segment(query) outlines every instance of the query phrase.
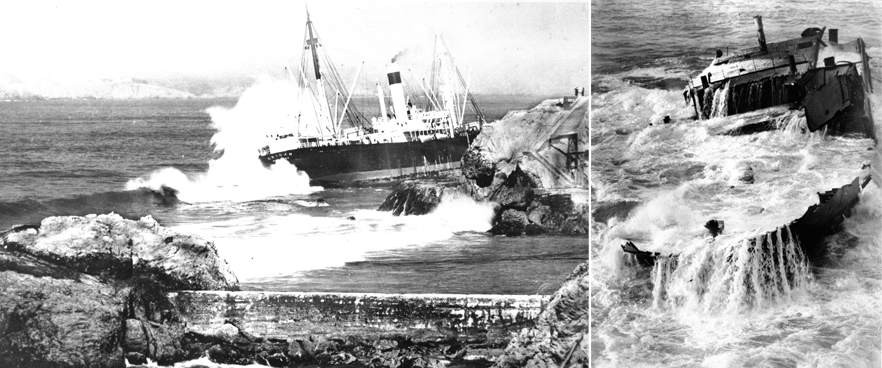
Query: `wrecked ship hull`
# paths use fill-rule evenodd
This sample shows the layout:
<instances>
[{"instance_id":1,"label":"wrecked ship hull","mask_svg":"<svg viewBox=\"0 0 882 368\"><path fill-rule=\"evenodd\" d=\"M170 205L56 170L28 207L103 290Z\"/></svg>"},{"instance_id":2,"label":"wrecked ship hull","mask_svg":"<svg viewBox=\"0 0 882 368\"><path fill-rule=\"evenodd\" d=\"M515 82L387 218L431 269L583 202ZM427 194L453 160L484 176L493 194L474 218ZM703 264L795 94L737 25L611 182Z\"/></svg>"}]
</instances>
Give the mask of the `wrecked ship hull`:
<instances>
[{"instance_id":1,"label":"wrecked ship hull","mask_svg":"<svg viewBox=\"0 0 882 368\"><path fill-rule=\"evenodd\" d=\"M717 56L701 74L690 80L684 94L685 100L692 105L699 120L759 112L763 114L746 115L744 120L716 130L716 134L747 134L780 128L776 122L804 112L809 131L816 131L828 125L831 133L857 133L876 139L870 103L868 96L873 87L864 41L860 38L844 43L839 43L837 30L831 29L827 41L823 41L824 29L809 28L801 37L767 44L763 33L761 17L756 17L759 46L738 51L728 55L718 51Z\"/></svg>"},{"instance_id":2,"label":"wrecked ship hull","mask_svg":"<svg viewBox=\"0 0 882 368\"><path fill-rule=\"evenodd\" d=\"M765 254L773 255L785 243L796 241L805 256L813 257L824 253L823 242L824 238L840 231L841 225L845 218L850 217L852 208L859 202L862 190L871 180L870 175L863 178L857 177L850 183L824 192L818 192L819 203L808 207L805 213L800 218L772 229L748 240L751 251L759 251ZM677 254L669 255L641 250L630 240L621 245L623 252L633 257L637 264L648 267L653 267L659 258L677 258Z\"/></svg>"}]
</instances>

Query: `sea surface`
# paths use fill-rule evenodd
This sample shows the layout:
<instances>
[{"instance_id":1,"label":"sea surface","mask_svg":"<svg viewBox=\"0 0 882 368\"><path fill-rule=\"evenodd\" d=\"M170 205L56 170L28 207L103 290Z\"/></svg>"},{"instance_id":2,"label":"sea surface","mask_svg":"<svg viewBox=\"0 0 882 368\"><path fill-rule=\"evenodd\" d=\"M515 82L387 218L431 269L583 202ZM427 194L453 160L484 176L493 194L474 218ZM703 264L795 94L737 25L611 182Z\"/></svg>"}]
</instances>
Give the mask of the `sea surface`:
<instances>
[{"instance_id":1,"label":"sea surface","mask_svg":"<svg viewBox=\"0 0 882 368\"><path fill-rule=\"evenodd\" d=\"M731 51L756 45L755 15L762 15L767 42L796 37L807 27L839 28L840 41L862 36L868 46L876 86L880 85L882 50L882 8L875 2L681 1L592 1L592 194L595 213L622 213L621 217L595 216L591 234L592 358L596 367L879 367L882 348L882 197L877 181L868 185L842 232L825 240L826 254L806 261L798 245L785 241L780 249L788 269L765 263L748 250L744 242L798 218L818 199L816 193L845 185L864 173L878 151L872 140L854 136L838 137L803 133L804 117L779 122L786 129L744 136L715 136L708 127L738 118L734 116L696 123L693 108L685 103L682 94L688 79L710 64L716 50ZM628 239L644 250L679 255L678 264L664 258L650 269L638 265L619 248ZM703 226L708 219L721 219L725 224L723 235L712 242ZM753 168L756 182L749 185L738 180L747 165ZM882 92L878 87L872 98L875 116L882 114ZM675 123L659 123L668 115ZM882 132L877 119L877 137Z\"/></svg>"},{"instance_id":2,"label":"sea surface","mask_svg":"<svg viewBox=\"0 0 882 368\"><path fill-rule=\"evenodd\" d=\"M563 278L579 263L588 258L587 240L568 237L499 238L487 235L492 211L490 205L463 199L446 201L430 215L397 217L375 210L391 191L389 186L362 188L326 188L310 186L308 177L286 162L264 168L256 157L268 128L289 124L295 111L293 89L285 82L269 82L253 86L238 99L145 100L139 101L82 100L0 101L0 228L35 223L48 216L115 212L131 220L149 215L175 230L194 233L213 241L240 280L243 290L414 293L551 294L558 288ZM547 96L486 96L477 96L490 122L510 111L531 108ZM374 97L353 100L371 115ZM325 199L326 206L316 205L319 198Z\"/></svg>"}]
</instances>

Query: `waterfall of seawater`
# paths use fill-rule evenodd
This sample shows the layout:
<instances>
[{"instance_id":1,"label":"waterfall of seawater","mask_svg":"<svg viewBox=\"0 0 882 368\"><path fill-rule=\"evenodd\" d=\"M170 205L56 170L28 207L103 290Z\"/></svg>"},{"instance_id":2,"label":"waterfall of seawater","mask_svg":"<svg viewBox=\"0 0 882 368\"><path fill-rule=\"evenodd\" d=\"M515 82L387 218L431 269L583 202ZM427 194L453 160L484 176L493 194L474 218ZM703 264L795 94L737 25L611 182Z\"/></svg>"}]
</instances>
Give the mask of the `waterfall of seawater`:
<instances>
[{"instance_id":1,"label":"waterfall of seawater","mask_svg":"<svg viewBox=\"0 0 882 368\"><path fill-rule=\"evenodd\" d=\"M723 86L717 89L714 94L713 99L712 108L710 116L712 118L719 117L723 117L728 115L728 111L729 91L730 82L726 81Z\"/></svg>"},{"instance_id":2,"label":"waterfall of seawater","mask_svg":"<svg viewBox=\"0 0 882 368\"><path fill-rule=\"evenodd\" d=\"M701 241L677 257L657 259L653 271L653 306L657 308L668 307L687 308L707 313L731 312L736 313L789 300L810 281L809 265L796 239L792 236L789 226L783 226L773 231L753 236L731 238L721 243Z\"/></svg>"}]
</instances>

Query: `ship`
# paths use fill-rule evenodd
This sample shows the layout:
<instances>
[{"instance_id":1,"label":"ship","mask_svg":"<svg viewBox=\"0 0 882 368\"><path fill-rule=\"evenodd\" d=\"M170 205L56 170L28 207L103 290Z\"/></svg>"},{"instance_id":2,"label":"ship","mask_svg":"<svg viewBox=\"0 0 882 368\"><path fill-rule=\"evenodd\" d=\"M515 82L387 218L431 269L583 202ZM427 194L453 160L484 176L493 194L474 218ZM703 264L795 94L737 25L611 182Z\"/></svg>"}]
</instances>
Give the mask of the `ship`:
<instances>
[{"instance_id":1,"label":"ship","mask_svg":"<svg viewBox=\"0 0 882 368\"><path fill-rule=\"evenodd\" d=\"M807 28L798 37L778 42L766 43L761 16L755 16L758 46L729 53L718 50L710 65L689 81L683 94L685 101L693 106L696 118L702 120L737 115L740 119L730 119L712 131L717 134L745 134L780 128L779 123L794 115L804 115L807 129L812 132L822 130L831 133L857 133L876 140L870 100L873 84L865 43L861 37L845 42L839 42L839 29ZM824 42L825 31L828 35Z\"/></svg>"},{"instance_id":2,"label":"ship","mask_svg":"<svg viewBox=\"0 0 882 368\"><path fill-rule=\"evenodd\" d=\"M335 186L353 186L393 182L407 178L434 175L459 168L461 158L484 124L484 116L469 88L469 78L463 78L442 36L437 33L431 71L428 78L415 78L418 89L412 85L406 86L411 93L406 95L402 68L394 57L386 67L386 88L377 80L376 85L379 116L370 117L353 103L354 91L364 65L359 68L354 81L346 85L327 52L307 11L307 17L301 62L296 74L292 73L301 92L301 109L292 125L267 135L268 144L258 149L260 159L266 167L282 160L288 161L307 174L314 185ZM475 121L465 123L467 107Z\"/></svg>"}]
</instances>

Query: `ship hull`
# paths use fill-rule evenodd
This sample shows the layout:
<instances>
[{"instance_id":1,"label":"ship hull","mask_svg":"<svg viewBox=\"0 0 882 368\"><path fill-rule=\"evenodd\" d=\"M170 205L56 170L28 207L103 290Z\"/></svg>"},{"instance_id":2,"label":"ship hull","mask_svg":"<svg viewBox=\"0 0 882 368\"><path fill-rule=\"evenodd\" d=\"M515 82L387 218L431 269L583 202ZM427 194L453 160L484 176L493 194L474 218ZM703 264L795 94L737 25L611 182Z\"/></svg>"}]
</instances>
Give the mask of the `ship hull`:
<instances>
[{"instance_id":1,"label":"ship hull","mask_svg":"<svg viewBox=\"0 0 882 368\"><path fill-rule=\"evenodd\" d=\"M286 160L293 164L301 171L306 172L314 183L325 185L352 185L363 183L429 175L443 171L459 168L461 159L469 145L477 137L478 132L471 132L467 135L461 135L447 139L431 140L424 142L417 141L396 143L341 145L301 148L275 153L260 158L266 164L271 164L279 160Z\"/></svg>"}]
</instances>

